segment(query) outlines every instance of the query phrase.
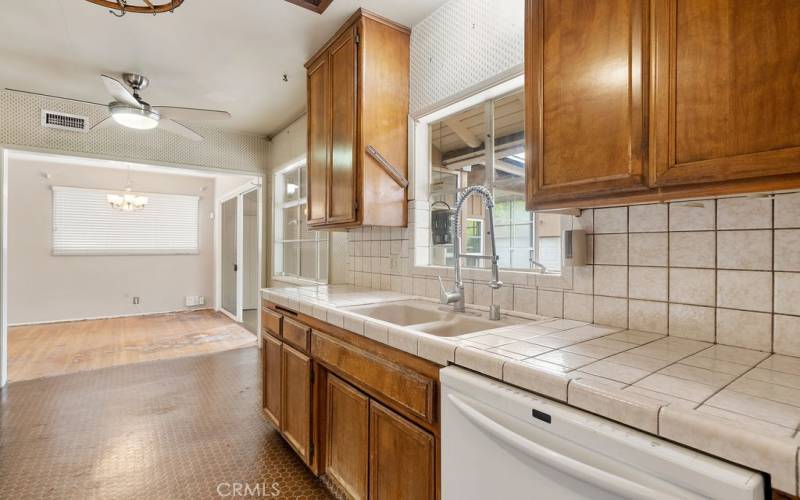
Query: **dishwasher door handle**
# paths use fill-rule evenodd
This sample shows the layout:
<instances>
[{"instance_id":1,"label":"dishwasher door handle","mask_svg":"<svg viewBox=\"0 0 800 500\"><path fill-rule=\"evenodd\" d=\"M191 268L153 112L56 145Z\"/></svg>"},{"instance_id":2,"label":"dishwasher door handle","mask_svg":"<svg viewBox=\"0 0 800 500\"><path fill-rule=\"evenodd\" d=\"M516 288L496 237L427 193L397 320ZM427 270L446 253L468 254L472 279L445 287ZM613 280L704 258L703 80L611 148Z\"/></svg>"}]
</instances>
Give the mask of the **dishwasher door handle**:
<instances>
[{"instance_id":1,"label":"dishwasher door handle","mask_svg":"<svg viewBox=\"0 0 800 500\"><path fill-rule=\"evenodd\" d=\"M687 491L679 497L674 496L636 483L626 478L618 476L577 460L534 442L505 427L482 413L454 394L448 394L448 399L469 421L490 435L522 453L565 474L593 485L616 495L627 498L667 499L688 498L702 498Z\"/></svg>"}]
</instances>

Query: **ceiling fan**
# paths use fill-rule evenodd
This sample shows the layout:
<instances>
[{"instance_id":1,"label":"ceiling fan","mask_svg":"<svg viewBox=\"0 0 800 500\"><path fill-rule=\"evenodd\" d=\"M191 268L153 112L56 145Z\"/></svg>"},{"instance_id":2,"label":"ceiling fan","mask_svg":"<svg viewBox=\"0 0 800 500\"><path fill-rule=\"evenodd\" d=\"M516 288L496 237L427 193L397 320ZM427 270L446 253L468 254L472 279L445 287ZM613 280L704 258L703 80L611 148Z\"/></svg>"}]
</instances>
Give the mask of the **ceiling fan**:
<instances>
[{"instance_id":1,"label":"ceiling fan","mask_svg":"<svg viewBox=\"0 0 800 500\"><path fill-rule=\"evenodd\" d=\"M143 130L152 129L158 127L164 130L187 138L194 141L203 141L204 137L175 120L187 121L228 119L232 115L225 111L168 106L152 106L141 98L139 92L145 89L149 84L149 79L139 74L123 73L122 78L131 90L118 80L107 75L100 75L106 89L111 95L114 100L107 105L86 101L55 96L46 96L104 106L108 108L110 115L93 126L91 130L105 128L115 123L129 128Z\"/></svg>"}]
</instances>

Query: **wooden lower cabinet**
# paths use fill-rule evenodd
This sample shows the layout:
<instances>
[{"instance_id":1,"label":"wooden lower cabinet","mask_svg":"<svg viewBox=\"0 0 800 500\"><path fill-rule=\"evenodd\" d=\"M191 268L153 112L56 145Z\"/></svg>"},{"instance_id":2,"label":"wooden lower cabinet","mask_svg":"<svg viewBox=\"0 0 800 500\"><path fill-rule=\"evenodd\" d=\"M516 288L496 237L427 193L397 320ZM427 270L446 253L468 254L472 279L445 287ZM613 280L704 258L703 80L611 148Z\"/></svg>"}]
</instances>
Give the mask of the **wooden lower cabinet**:
<instances>
[{"instance_id":1,"label":"wooden lower cabinet","mask_svg":"<svg viewBox=\"0 0 800 500\"><path fill-rule=\"evenodd\" d=\"M316 476L324 473L352 499L438 500L440 470L438 449L440 432L438 394L438 365L304 315L287 310L265 301L262 308L281 315L282 337L269 330L263 333L263 412Z\"/></svg>"},{"instance_id":2,"label":"wooden lower cabinet","mask_svg":"<svg viewBox=\"0 0 800 500\"><path fill-rule=\"evenodd\" d=\"M433 436L408 421L396 413L373 400L370 405L370 499L397 499L397 500L434 498L435 486L434 474L435 460L435 445Z\"/></svg>"},{"instance_id":3,"label":"wooden lower cabinet","mask_svg":"<svg viewBox=\"0 0 800 500\"><path fill-rule=\"evenodd\" d=\"M268 419L277 429L281 429L282 385L282 342L269 335L263 335L262 359L263 366L262 395L262 404L263 412Z\"/></svg>"},{"instance_id":4,"label":"wooden lower cabinet","mask_svg":"<svg viewBox=\"0 0 800 500\"><path fill-rule=\"evenodd\" d=\"M312 435L311 431L312 421L312 359L284 343L282 347L282 374L283 378L282 391L282 401L283 413L281 429L285 438L306 463L310 465L313 459Z\"/></svg>"},{"instance_id":5,"label":"wooden lower cabinet","mask_svg":"<svg viewBox=\"0 0 800 500\"><path fill-rule=\"evenodd\" d=\"M370 404L367 396L335 376L329 375L327 380L326 401L326 443L325 472L352 498L356 500L366 499L368 494L369 460L369 424Z\"/></svg>"}]
</instances>

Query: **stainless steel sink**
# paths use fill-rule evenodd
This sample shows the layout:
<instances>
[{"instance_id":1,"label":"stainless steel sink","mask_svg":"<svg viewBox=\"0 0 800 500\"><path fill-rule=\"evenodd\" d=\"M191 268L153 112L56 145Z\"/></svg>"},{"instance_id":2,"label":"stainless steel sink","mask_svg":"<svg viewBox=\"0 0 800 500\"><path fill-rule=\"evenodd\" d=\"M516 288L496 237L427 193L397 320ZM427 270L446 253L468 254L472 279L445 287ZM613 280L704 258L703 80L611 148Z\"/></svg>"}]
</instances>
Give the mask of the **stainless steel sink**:
<instances>
[{"instance_id":1,"label":"stainless steel sink","mask_svg":"<svg viewBox=\"0 0 800 500\"><path fill-rule=\"evenodd\" d=\"M469 309L463 313L456 313L449 307L421 300L407 300L402 301L356 306L344 308L346 310L370 318L417 330L441 337L454 337L478 331L494 329L509 325L525 323L533 320L510 316L505 316L499 320L489 320L487 313Z\"/></svg>"}]
</instances>

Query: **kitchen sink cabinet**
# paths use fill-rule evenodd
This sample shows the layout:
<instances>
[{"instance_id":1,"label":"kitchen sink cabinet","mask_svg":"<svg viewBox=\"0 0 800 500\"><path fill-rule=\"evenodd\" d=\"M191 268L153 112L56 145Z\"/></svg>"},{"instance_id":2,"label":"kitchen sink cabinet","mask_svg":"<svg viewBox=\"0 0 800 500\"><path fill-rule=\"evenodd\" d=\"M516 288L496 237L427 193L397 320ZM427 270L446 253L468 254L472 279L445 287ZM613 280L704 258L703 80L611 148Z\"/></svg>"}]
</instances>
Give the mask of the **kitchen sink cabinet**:
<instances>
[{"instance_id":1,"label":"kitchen sink cabinet","mask_svg":"<svg viewBox=\"0 0 800 500\"><path fill-rule=\"evenodd\" d=\"M372 401L370 405L370 499L397 500L434 498L435 492L434 470L435 466L435 445L433 436L412 424L398 414L376 402Z\"/></svg>"},{"instance_id":2,"label":"kitchen sink cabinet","mask_svg":"<svg viewBox=\"0 0 800 500\"><path fill-rule=\"evenodd\" d=\"M284 343L282 347L282 379L281 396L283 412L281 430L285 438L306 463L311 465L314 458L313 453L312 428L312 368L311 359L307 356Z\"/></svg>"},{"instance_id":3,"label":"kitchen sink cabinet","mask_svg":"<svg viewBox=\"0 0 800 500\"><path fill-rule=\"evenodd\" d=\"M611 0L597 3L580 0L526 0L525 58L526 90L527 207L532 210L603 206L800 188L800 94L794 89L800 78L800 30L800 4L791 1L733 2L714 0Z\"/></svg>"},{"instance_id":4,"label":"kitchen sink cabinet","mask_svg":"<svg viewBox=\"0 0 800 500\"><path fill-rule=\"evenodd\" d=\"M309 227L318 229L356 227L362 225L407 226L407 190L396 182L366 150L370 145L404 176L408 178L408 86L410 30L360 8L342 27L307 63L308 153L308 171L307 182L308 204L307 218Z\"/></svg>"},{"instance_id":5,"label":"kitchen sink cabinet","mask_svg":"<svg viewBox=\"0 0 800 500\"><path fill-rule=\"evenodd\" d=\"M263 412L315 474L325 474L352 498L361 499L394 498L439 499L439 447L440 431L438 401L438 365L298 312L263 301L261 310L273 316L272 328L263 327Z\"/></svg>"},{"instance_id":6,"label":"kitchen sink cabinet","mask_svg":"<svg viewBox=\"0 0 800 500\"><path fill-rule=\"evenodd\" d=\"M329 375L327 382L326 407L326 449L325 470L353 500L360 500L368 498L369 463L369 397L333 375Z\"/></svg>"},{"instance_id":7,"label":"kitchen sink cabinet","mask_svg":"<svg viewBox=\"0 0 800 500\"><path fill-rule=\"evenodd\" d=\"M277 430L281 428L282 368L282 343L271 335L263 334L262 361L262 368L263 372L262 383L262 405L264 414Z\"/></svg>"}]
</instances>

